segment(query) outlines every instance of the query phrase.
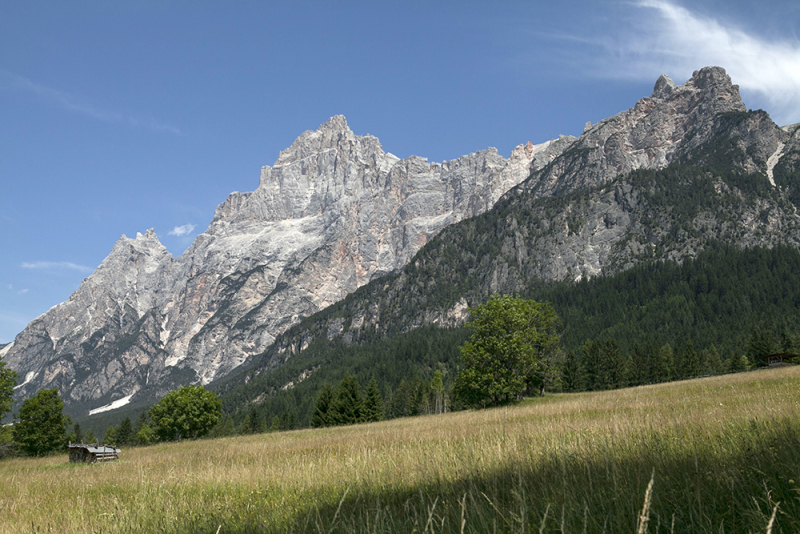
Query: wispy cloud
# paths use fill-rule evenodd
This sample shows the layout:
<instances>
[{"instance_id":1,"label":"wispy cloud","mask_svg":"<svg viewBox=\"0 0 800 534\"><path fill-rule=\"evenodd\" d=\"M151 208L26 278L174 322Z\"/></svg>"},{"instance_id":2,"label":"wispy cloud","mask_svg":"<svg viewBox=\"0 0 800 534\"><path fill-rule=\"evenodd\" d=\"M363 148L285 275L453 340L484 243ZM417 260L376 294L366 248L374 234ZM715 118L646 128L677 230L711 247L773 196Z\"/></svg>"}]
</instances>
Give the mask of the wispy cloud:
<instances>
[{"instance_id":1,"label":"wispy cloud","mask_svg":"<svg viewBox=\"0 0 800 534\"><path fill-rule=\"evenodd\" d=\"M18 295L24 294L28 292L30 290L26 288L18 291L17 292Z\"/></svg>"},{"instance_id":2,"label":"wispy cloud","mask_svg":"<svg viewBox=\"0 0 800 534\"><path fill-rule=\"evenodd\" d=\"M178 226L174 227L167 235L179 236L178 237L187 235L191 233L195 229L196 225L192 224L184 224L186 225Z\"/></svg>"},{"instance_id":3,"label":"wispy cloud","mask_svg":"<svg viewBox=\"0 0 800 534\"><path fill-rule=\"evenodd\" d=\"M69 262L35 261L37 262L23 262L21 265L22 268L34 270L72 270L84 273L90 273L94 270L89 267Z\"/></svg>"},{"instance_id":4,"label":"wispy cloud","mask_svg":"<svg viewBox=\"0 0 800 534\"><path fill-rule=\"evenodd\" d=\"M601 37L595 40L600 57L592 58L596 75L615 78L654 80L662 72L669 74L678 81L689 77L694 70L704 66L714 65L723 67L744 92L755 93L770 105L770 113L779 121L800 121L800 41L793 39L766 38L717 19L694 12L676 3L665 0L641 0L633 4L641 10L633 27L612 37Z\"/></svg>"},{"instance_id":5,"label":"wispy cloud","mask_svg":"<svg viewBox=\"0 0 800 534\"><path fill-rule=\"evenodd\" d=\"M181 131L175 126L162 122L150 117L103 109L85 102L71 94L43 85L3 69L0 69L0 88L27 92L32 93L64 109L85 115L104 122L118 122L125 123L135 127L144 127L160 131L164 131L180 135Z\"/></svg>"}]
</instances>

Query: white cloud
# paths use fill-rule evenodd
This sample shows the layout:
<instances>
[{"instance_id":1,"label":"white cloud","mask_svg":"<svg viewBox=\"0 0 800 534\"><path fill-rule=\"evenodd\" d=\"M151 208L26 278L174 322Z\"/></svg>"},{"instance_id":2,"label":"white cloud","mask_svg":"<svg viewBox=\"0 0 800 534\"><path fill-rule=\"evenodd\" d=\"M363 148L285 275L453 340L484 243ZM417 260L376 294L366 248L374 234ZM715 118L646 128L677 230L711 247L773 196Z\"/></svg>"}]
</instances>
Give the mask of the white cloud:
<instances>
[{"instance_id":1,"label":"white cloud","mask_svg":"<svg viewBox=\"0 0 800 534\"><path fill-rule=\"evenodd\" d=\"M17 295L18 293L19 295L27 293L30 290L26 288L27 289L24 289L17 291Z\"/></svg>"},{"instance_id":2,"label":"white cloud","mask_svg":"<svg viewBox=\"0 0 800 534\"><path fill-rule=\"evenodd\" d=\"M197 225L191 224L184 224L186 225L178 226L174 227L168 234L169 235L179 236L178 237L187 235L191 233Z\"/></svg>"},{"instance_id":3,"label":"white cloud","mask_svg":"<svg viewBox=\"0 0 800 534\"><path fill-rule=\"evenodd\" d=\"M177 127L158 121L151 117L146 117L102 109L82 101L68 93L39 84L33 81L3 69L0 69L0 88L23 91L35 94L46 100L59 106L64 109L75 112L106 122L125 122L134 127L146 127L154 130L165 131L176 134L182 134Z\"/></svg>"},{"instance_id":4,"label":"white cloud","mask_svg":"<svg viewBox=\"0 0 800 534\"><path fill-rule=\"evenodd\" d=\"M21 264L22 268L34 270L74 270L83 273L90 273L94 270L89 267L69 262L35 261L37 262L25 262Z\"/></svg>"},{"instance_id":5,"label":"white cloud","mask_svg":"<svg viewBox=\"0 0 800 534\"><path fill-rule=\"evenodd\" d=\"M793 39L767 38L745 30L731 23L700 14L668 0L638 0L633 5L639 9L634 12L635 18L630 27L592 39L590 57L584 57L582 63L591 62L590 72L597 77L653 81L662 73L670 75L678 83L690 77L693 71L706 66L722 66L743 92L768 107L767 111L781 124L800 121L800 41Z\"/></svg>"}]
</instances>

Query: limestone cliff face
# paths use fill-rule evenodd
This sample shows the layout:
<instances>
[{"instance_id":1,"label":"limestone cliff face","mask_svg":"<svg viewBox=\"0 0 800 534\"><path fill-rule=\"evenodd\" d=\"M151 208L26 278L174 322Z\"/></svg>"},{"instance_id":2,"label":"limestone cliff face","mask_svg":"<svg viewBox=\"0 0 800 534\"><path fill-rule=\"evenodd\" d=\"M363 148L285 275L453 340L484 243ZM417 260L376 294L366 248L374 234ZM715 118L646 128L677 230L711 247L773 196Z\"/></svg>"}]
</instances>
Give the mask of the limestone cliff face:
<instances>
[{"instance_id":1,"label":"limestone cliff face","mask_svg":"<svg viewBox=\"0 0 800 534\"><path fill-rule=\"evenodd\" d=\"M152 230L131 240L123 236L94 274L88 277L68 300L33 321L7 350L5 360L26 379L17 394L24 397L43 387L58 387L66 402L88 410L129 395L157 396L176 384L197 381L206 383L231 371L251 356L265 351L279 334L299 320L339 300L376 277L404 266L414 254L444 227L489 210L504 193L550 163L575 140L566 136L540 145L519 145L507 161L492 148L438 164L416 156L402 160L384 151L376 137L354 135L343 117L335 116L315 131L307 131L279 156L274 166L262 168L258 189L249 193L234 193L218 207L211 225L180 258L172 258Z\"/></svg>"},{"instance_id":2,"label":"limestone cliff face","mask_svg":"<svg viewBox=\"0 0 800 534\"><path fill-rule=\"evenodd\" d=\"M466 308L487 300L492 293L524 294L537 285L551 281L576 280L623 271L641 262L690 258L715 242L740 247L786 245L800 248L800 125L779 128L764 111L747 111L735 86L722 68L712 67L695 72L692 78L679 87L662 74L651 96L641 99L633 108L585 129L584 133L541 167L532 166L531 177L504 195L494 208L483 214L447 227L404 268L363 288L357 298L342 301L278 338L259 363L224 387L231 387L281 364L319 337L350 343L368 343L381 336L390 336L429 324L456 326L468 318Z\"/></svg>"}]
</instances>

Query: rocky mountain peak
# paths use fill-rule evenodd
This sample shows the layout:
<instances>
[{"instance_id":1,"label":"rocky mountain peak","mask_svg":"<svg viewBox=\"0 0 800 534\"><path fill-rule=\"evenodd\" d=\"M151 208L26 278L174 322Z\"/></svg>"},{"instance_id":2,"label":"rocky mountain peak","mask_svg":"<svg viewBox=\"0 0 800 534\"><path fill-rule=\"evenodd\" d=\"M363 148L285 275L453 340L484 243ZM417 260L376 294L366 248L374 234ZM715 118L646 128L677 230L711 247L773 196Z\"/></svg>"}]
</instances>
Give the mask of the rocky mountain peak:
<instances>
[{"instance_id":1,"label":"rocky mountain peak","mask_svg":"<svg viewBox=\"0 0 800 534\"><path fill-rule=\"evenodd\" d=\"M659 98L663 99L670 95L676 87L676 85L672 79L665 74L661 74L655 83L654 90L651 96L653 98Z\"/></svg>"},{"instance_id":2,"label":"rocky mountain peak","mask_svg":"<svg viewBox=\"0 0 800 534\"><path fill-rule=\"evenodd\" d=\"M663 168L675 159L719 135L724 127L726 113L747 111L739 93L738 86L733 84L724 69L717 67L707 67L694 72L693 76L682 85L677 85L664 73L656 81L652 95L639 100L634 107L593 125L588 124L576 142L540 174L536 174L520 188L537 196L548 196L602 183L619 175L643 168ZM767 161L760 155L777 148L778 138L762 141L756 159ZM757 170L762 163L754 160L743 165L748 171Z\"/></svg>"}]
</instances>

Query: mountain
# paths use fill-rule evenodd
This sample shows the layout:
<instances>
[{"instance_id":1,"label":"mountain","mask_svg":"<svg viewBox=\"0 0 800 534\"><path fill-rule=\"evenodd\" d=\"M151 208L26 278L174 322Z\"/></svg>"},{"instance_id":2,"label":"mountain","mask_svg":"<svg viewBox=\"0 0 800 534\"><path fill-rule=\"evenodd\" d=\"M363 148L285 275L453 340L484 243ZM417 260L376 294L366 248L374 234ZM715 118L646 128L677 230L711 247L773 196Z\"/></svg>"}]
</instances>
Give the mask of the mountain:
<instances>
[{"instance_id":1,"label":"mountain","mask_svg":"<svg viewBox=\"0 0 800 534\"><path fill-rule=\"evenodd\" d=\"M796 126L779 128L764 111L748 111L724 69L712 67L699 70L684 84L678 87L665 76L658 78L652 95L642 99L633 108L588 128L567 150L510 191L488 212L447 227L418 252L409 264L395 273L364 286L340 302L308 318L285 332L246 372L227 381L222 390L227 391L277 367L319 339L345 344L367 344L428 325L456 326L468 319L468 307L484 301L493 293L532 294L536 288L558 281L575 281L622 272L642 262L675 261L693 257L715 242L740 248L782 245L800 248L800 131Z\"/></svg>"},{"instance_id":2,"label":"mountain","mask_svg":"<svg viewBox=\"0 0 800 534\"><path fill-rule=\"evenodd\" d=\"M231 372L253 355L263 353L282 332L302 319L328 306L372 280L403 267L417 251L446 226L487 211L507 191L549 164L576 139L567 136L538 145L519 145L506 160L493 148L439 164L414 156L402 160L383 150L377 137L354 135L343 116L335 116L314 131L303 132L289 148L281 152L274 166L262 168L258 189L249 193L232 193L217 209L210 225L180 257L174 258L159 241L153 229L132 238L121 236L109 255L69 298L30 323L5 350L5 361L24 378L16 396L28 397L38 389L56 387L73 413L102 410L157 397L181 383L198 382L206 384Z\"/></svg>"}]
</instances>

